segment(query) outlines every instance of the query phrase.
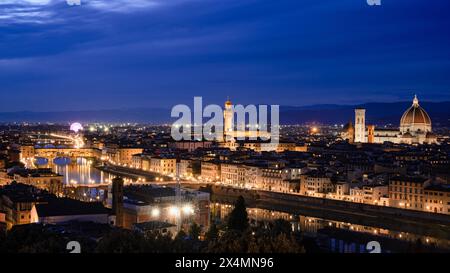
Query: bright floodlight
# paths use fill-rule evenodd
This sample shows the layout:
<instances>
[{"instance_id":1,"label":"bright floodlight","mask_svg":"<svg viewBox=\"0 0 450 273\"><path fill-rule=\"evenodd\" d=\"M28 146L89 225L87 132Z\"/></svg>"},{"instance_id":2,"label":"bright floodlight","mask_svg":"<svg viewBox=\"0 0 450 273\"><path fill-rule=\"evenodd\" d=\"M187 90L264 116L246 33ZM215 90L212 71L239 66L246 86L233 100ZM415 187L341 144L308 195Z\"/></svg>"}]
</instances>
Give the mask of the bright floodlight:
<instances>
[{"instance_id":1,"label":"bright floodlight","mask_svg":"<svg viewBox=\"0 0 450 273\"><path fill-rule=\"evenodd\" d=\"M160 210L158 208L154 208L151 213L153 217L159 217L160 215Z\"/></svg>"},{"instance_id":2,"label":"bright floodlight","mask_svg":"<svg viewBox=\"0 0 450 273\"><path fill-rule=\"evenodd\" d=\"M76 122L78 123L74 123L70 126L70 130L76 133L77 133L81 130L83 130L83 126L80 123Z\"/></svg>"},{"instance_id":3,"label":"bright floodlight","mask_svg":"<svg viewBox=\"0 0 450 273\"><path fill-rule=\"evenodd\" d=\"M178 217L180 216L180 212L179 208L175 207L177 206L173 206L169 208L169 214L174 217Z\"/></svg>"},{"instance_id":4,"label":"bright floodlight","mask_svg":"<svg viewBox=\"0 0 450 273\"><path fill-rule=\"evenodd\" d=\"M183 207L183 211L185 215L187 215L194 214L194 210L191 205L186 205Z\"/></svg>"}]
</instances>

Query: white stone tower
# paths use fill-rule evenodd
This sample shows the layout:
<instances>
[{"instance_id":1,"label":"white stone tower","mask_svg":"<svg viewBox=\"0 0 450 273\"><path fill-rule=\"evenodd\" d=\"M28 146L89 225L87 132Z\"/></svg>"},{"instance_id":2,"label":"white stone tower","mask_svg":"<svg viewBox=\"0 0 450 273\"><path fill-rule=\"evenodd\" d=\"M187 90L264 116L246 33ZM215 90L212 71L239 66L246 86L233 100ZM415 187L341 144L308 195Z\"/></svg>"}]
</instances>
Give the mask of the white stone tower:
<instances>
[{"instance_id":1,"label":"white stone tower","mask_svg":"<svg viewBox=\"0 0 450 273\"><path fill-rule=\"evenodd\" d=\"M357 143L362 143L366 142L366 135L365 116L366 110L361 108L357 108L359 109L355 109L355 137L354 141Z\"/></svg>"},{"instance_id":2,"label":"white stone tower","mask_svg":"<svg viewBox=\"0 0 450 273\"><path fill-rule=\"evenodd\" d=\"M225 136L232 134L234 128L233 127L233 107L232 102L228 99L225 104L224 117L224 132Z\"/></svg>"}]
</instances>

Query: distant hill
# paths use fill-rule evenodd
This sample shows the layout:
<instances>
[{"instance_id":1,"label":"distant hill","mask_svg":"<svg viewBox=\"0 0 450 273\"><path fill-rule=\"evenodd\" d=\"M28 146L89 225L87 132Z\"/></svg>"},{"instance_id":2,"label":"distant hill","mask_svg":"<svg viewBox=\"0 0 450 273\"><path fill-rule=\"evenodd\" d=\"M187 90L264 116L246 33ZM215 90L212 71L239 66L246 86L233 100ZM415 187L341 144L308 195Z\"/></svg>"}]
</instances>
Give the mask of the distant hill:
<instances>
[{"instance_id":1,"label":"distant hill","mask_svg":"<svg viewBox=\"0 0 450 273\"><path fill-rule=\"evenodd\" d=\"M358 107L365 108L366 112L367 122L370 123L382 125L390 123L398 127L402 114L411 106L411 102L396 102L394 103L369 103L358 105L321 105L301 107L281 107L280 119L282 124L291 124L313 122L317 122L327 124L341 124L350 121L354 122L354 109ZM421 106L425 109L432 119L433 124L438 125L450 125L450 102L420 102Z\"/></svg>"},{"instance_id":2,"label":"distant hill","mask_svg":"<svg viewBox=\"0 0 450 273\"><path fill-rule=\"evenodd\" d=\"M354 108L359 107L367 108L367 122L380 125L388 124L390 123L397 126L404 111L411 106L411 102L397 102L393 103L369 103L358 105L341 105L327 104L296 107L290 106L280 106L280 118L282 124L300 124L314 122L326 124L342 124L354 119ZM122 109L77 111L45 112L8 112L0 113L0 122L71 122L75 121L86 122L131 122L155 124L171 123L175 120L170 117L170 109L156 108L138 108L134 109ZM432 120L435 125L450 125L450 102L421 102L421 106L428 112Z\"/></svg>"},{"instance_id":3,"label":"distant hill","mask_svg":"<svg viewBox=\"0 0 450 273\"><path fill-rule=\"evenodd\" d=\"M0 113L0 122L52 122L56 123L63 122L72 122L76 121L83 122L131 122L146 123L161 124L170 121L170 110L154 108L137 108L135 109L121 109L99 110L75 111L45 112L31 112L27 111L19 112L12 112Z\"/></svg>"}]
</instances>

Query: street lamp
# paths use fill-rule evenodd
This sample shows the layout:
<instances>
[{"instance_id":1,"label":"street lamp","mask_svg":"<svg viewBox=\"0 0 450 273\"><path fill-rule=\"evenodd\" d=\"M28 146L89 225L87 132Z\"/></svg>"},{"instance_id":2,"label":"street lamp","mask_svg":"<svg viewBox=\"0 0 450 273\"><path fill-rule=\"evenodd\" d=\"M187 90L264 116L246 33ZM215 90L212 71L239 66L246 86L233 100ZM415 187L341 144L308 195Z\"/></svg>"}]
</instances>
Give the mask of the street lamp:
<instances>
[{"instance_id":1,"label":"street lamp","mask_svg":"<svg viewBox=\"0 0 450 273\"><path fill-rule=\"evenodd\" d=\"M154 208L151 213L152 217L155 218L160 216L160 210L158 208Z\"/></svg>"}]
</instances>

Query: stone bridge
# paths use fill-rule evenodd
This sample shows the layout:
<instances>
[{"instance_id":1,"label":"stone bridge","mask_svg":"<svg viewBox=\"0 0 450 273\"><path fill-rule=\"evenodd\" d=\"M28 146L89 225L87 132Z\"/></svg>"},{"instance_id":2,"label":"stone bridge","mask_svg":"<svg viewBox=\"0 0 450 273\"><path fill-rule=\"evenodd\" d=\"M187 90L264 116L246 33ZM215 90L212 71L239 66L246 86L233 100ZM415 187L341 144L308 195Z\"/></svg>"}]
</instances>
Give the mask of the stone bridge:
<instances>
[{"instance_id":1,"label":"stone bridge","mask_svg":"<svg viewBox=\"0 0 450 273\"><path fill-rule=\"evenodd\" d=\"M88 158L95 158L99 159L101 156L101 150L93 148L40 148L36 148L35 151L35 157L45 158L49 159L53 159L62 157L73 158L83 157Z\"/></svg>"}]
</instances>

